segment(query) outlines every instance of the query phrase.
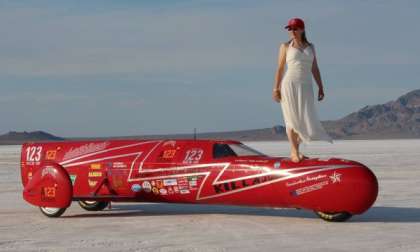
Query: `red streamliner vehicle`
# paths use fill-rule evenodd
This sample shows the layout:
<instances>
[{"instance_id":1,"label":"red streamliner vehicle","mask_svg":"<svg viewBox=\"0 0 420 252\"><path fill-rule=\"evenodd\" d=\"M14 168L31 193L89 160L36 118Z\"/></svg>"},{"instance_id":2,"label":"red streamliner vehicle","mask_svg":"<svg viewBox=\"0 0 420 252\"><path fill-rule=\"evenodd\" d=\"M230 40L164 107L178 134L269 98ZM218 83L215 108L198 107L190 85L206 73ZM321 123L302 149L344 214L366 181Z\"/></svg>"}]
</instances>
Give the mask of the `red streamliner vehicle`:
<instances>
[{"instance_id":1,"label":"red streamliner vehicle","mask_svg":"<svg viewBox=\"0 0 420 252\"><path fill-rule=\"evenodd\" d=\"M127 140L36 142L26 143L22 146L21 163L21 172L23 187L23 198L31 204L39 207L42 213L49 217L60 217L73 201L77 201L81 207L89 211L99 211L104 209L112 202L155 202L235 205L310 209L323 219L329 221L344 221L356 214L361 214L370 208L376 200L378 192L378 182L371 170L359 162L337 158L324 159L308 158L296 163L285 157L271 157L257 151L238 141L230 140L198 139L167 139L165 140Z\"/></svg>"}]
</instances>

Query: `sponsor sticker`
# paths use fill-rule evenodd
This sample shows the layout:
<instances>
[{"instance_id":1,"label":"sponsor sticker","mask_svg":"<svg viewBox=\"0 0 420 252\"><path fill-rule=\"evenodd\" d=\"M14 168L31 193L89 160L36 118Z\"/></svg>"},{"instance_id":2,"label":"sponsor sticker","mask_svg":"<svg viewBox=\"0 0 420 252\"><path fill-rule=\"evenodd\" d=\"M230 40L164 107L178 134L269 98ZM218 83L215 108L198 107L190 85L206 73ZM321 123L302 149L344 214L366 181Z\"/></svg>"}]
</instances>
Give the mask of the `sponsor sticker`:
<instances>
[{"instance_id":1,"label":"sponsor sticker","mask_svg":"<svg viewBox=\"0 0 420 252\"><path fill-rule=\"evenodd\" d=\"M77 175L75 175L71 174L70 177L72 185L74 185L75 181L77 177Z\"/></svg>"},{"instance_id":2,"label":"sponsor sticker","mask_svg":"<svg viewBox=\"0 0 420 252\"><path fill-rule=\"evenodd\" d=\"M177 181L174 177L174 179L164 179L163 181L163 185L166 186L173 186L177 185Z\"/></svg>"},{"instance_id":3,"label":"sponsor sticker","mask_svg":"<svg viewBox=\"0 0 420 252\"><path fill-rule=\"evenodd\" d=\"M156 180L156 187L159 189L164 187L163 182L162 180Z\"/></svg>"},{"instance_id":4,"label":"sponsor sticker","mask_svg":"<svg viewBox=\"0 0 420 252\"><path fill-rule=\"evenodd\" d=\"M28 172L28 176L27 174L28 178L28 180L31 180L32 178L32 172Z\"/></svg>"},{"instance_id":5,"label":"sponsor sticker","mask_svg":"<svg viewBox=\"0 0 420 252\"><path fill-rule=\"evenodd\" d=\"M319 190L323 188L325 186L329 184L329 182L330 181L326 180L315 184L301 188L292 191L289 193L293 196L298 196L307 193Z\"/></svg>"},{"instance_id":6,"label":"sponsor sticker","mask_svg":"<svg viewBox=\"0 0 420 252\"><path fill-rule=\"evenodd\" d=\"M102 172L92 171L88 173L88 177L92 178L93 177L102 177L103 173Z\"/></svg>"},{"instance_id":7,"label":"sponsor sticker","mask_svg":"<svg viewBox=\"0 0 420 252\"><path fill-rule=\"evenodd\" d=\"M101 169L101 163L94 163L90 165L90 169L96 170Z\"/></svg>"},{"instance_id":8,"label":"sponsor sticker","mask_svg":"<svg viewBox=\"0 0 420 252\"><path fill-rule=\"evenodd\" d=\"M131 186L131 190L134 192L139 192L141 190L141 186L138 184L134 184Z\"/></svg>"},{"instance_id":9,"label":"sponsor sticker","mask_svg":"<svg viewBox=\"0 0 420 252\"><path fill-rule=\"evenodd\" d=\"M46 160L53 160L57 157L56 156L57 151L55 150L48 150L46 153Z\"/></svg>"},{"instance_id":10,"label":"sponsor sticker","mask_svg":"<svg viewBox=\"0 0 420 252\"><path fill-rule=\"evenodd\" d=\"M184 194L188 194L191 192L187 189L183 189L179 191L181 192L179 193Z\"/></svg>"},{"instance_id":11,"label":"sponsor sticker","mask_svg":"<svg viewBox=\"0 0 420 252\"><path fill-rule=\"evenodd\" d=\"M128 166L123 162L114 162L112 166L114 168L125 168Z\"/></svg>"},{"instance_id":12,"label":"sponsor sticker","mask_svg":"<svg viewBox=\"0 0 420 252\"><path fill-rule=\"evenodd\" d=\"M153 186L152 191L155 195L158 195L159 193L159 189L155 187L154 188Z\"/></svg>"},{"instance_id":13,"label":"sponsor sticker","mask_svg":"<svg viewBox=\"0 0 420 252\"><path fill-rule=\"evenodd\" d=\"M188 189L189 187L189 183L187 178L185 177L179 177L177 181L179 189L181 190L182 189Z\"/></svg>"},{"instance_id":14,"label":"sponsor sticker","mask_svg":"<svg viewBox=\"0 0 420 252\"><path fill-rule=\"evenodd\" d=\"M281 163L282 162L278 161L274 163L274 168L276 169L280 168L281 164Z\"/></svg>"},{"instance_id":15,"label":"sponsor sticker","mask_svg":"<svg viewBox=\"0 0 420 252\"><path fill-rule=\"evenodd\" d=\"M189 185L192 187L196 187L197 185L197 180L191 180L190 182L189 180Z\"/></svg>"},{"instance_id":16,"label":"sponsor sticker","mask_svg":"<svg viewBox=\"0 0 420 252\"><path fill-rule=\"evenodd\" d=\"M88 178L88 183L91 188L96 186L98 182L99 181L89 180Z\"/></svg>"},{"instance_id":17,"label":"sponsor sticker","mask_svg":"<svg viewBox=\"0 0 420 252\"><path fill-rule=\"evenodd\" d=\"M171 194L169 195L174 194L174 192L173 187L168 187L167 192L168 190L168 194Z\"/></svg>"},{"instance_id":18,"label":"sponsor sticker","mask_svg":"<svg viewBox=\"0 0 420 252\"><path fill-rule=\"evenodd\" d=\"M152 189L152 186L150 182L149 181L145 181L142 183L142 187L145 192L150 193Z\"/></svg>"},{"instance_id":19,"label":"sponsor sticker","mask_svg":"<svg viewBox=\"0 0 420 252\"><path fill-rule=\"evenodd\" d=\"M192 190L196 190L197 188L198 182L198 178L196 177L190 177L188 178L189 184L189 189Z\"/></svg>"},{"instance_id":20,"label":"sponsor sticker","mask_svg":"<svg viewBox=\"0 0 420 252\"><path fill-rule=\"evenodd\" d=\"M178 186L175 186L173 187L174 193L179 193L179 187Z\"/></svg>"},{"instance_id":21,"label":"sponsor sticker","mask_svg":"<svg viewBox=\"0 0 420 252\"><path fill-rule=\"evenodd\" d=\"M168 191L164 188L161 188L159 191L160 194L163 195L167 195Z\"/></svg>"}]
</instances>

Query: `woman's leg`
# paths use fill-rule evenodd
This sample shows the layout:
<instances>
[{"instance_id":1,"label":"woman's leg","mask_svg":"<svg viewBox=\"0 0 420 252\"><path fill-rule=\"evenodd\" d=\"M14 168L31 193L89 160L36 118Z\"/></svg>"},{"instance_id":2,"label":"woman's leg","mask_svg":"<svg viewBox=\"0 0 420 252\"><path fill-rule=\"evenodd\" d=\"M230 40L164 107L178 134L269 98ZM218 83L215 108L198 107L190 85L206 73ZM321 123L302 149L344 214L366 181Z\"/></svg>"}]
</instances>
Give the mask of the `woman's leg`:
<instances>
[{"instance_id":1,"label":"woman's leg","mask_svg":"<svg viewBox=\"0 0 420 252\"><path fill-rule=\"evenodd\" d=\"M289 141L291 145L291 152L290 159L294 162L298 162L300 161L298 148L298 144L296 136L297 134L292 130L294 129L287 129L286 131Z\"/></svg>"},{"instance_id":2,"label":"woman's leg","mask_svg":"<svg viewBox=\"0 0 420 252\"><path fill-rule=\"evenodd\" d=\"M300 138L299 134L296 133L298 132L295 132L298 145L297 147L299 155L299 157L301 160L309 157L306 156L302 153L301 152L299 149L300 144L302 143L302 139Z\"/></svg>"}]
</instances>

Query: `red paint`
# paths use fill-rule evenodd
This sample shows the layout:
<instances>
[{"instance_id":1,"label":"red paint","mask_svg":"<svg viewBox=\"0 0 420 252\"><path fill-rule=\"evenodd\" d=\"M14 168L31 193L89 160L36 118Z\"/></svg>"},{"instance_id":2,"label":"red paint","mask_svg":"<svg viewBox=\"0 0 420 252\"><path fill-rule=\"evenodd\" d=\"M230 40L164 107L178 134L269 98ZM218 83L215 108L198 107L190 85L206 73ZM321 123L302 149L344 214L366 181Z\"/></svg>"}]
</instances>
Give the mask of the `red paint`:
<instances>
[{"instance_id":1,"label":"red paint","mask_svg":"<svg viewBox=\"0 0 420 252\"><path fill-rule=\"evenodd\" d=\"M299 163L293 163L288 158L264 156L230 156L216 159L213 155L214 144L241 144L232 140L209 140L175 139L173 140L119 140L97 141L72 141L41 143L27 143L22 146L22 182L24 186L24 198L30 203L38 206L59 207L68 207L70 199L122 201L217 204L302 208L325 212L348 212L352 214L361 214L371 207L375 201L378 193L378 184L375 175L364 165L354 161L334 158L327 160L320 160L315 158L307 159ZM57 186L54 199L56 203L42 198L40 188L53 186ZM56 178L48 174L42 177L42 171L51 166L57 173Z\"/></svg>"}]
</instances>

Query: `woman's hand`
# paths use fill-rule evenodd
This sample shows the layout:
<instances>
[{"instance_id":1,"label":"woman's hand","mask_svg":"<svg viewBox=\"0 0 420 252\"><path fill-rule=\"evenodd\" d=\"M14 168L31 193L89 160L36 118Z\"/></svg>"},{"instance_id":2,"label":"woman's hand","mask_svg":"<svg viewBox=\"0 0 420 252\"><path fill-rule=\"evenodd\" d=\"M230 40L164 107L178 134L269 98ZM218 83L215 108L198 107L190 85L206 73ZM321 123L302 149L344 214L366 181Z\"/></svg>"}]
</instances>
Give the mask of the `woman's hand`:
<instances>
[{"instance_id":1,"label":"woman's hand","mask_svg":"<svg viewBox=\"0 0 420 252\"><path fill-rule=\"evenodd\" d=\"M272 97L274 101L279 103L281 100L281 94L280 90L273 90Z\"/></svg>"},{"instance_id":2,"label":"woman's hand","mask_svg":"<svg viewBox=\"0 0 420 252\"><path fill-rule=\"evenodd\" d=\"M319 101L323 100L324 96L324 92L323 88L320 88L318 92L318 101Z\"/></svg>"}]
</instances>

